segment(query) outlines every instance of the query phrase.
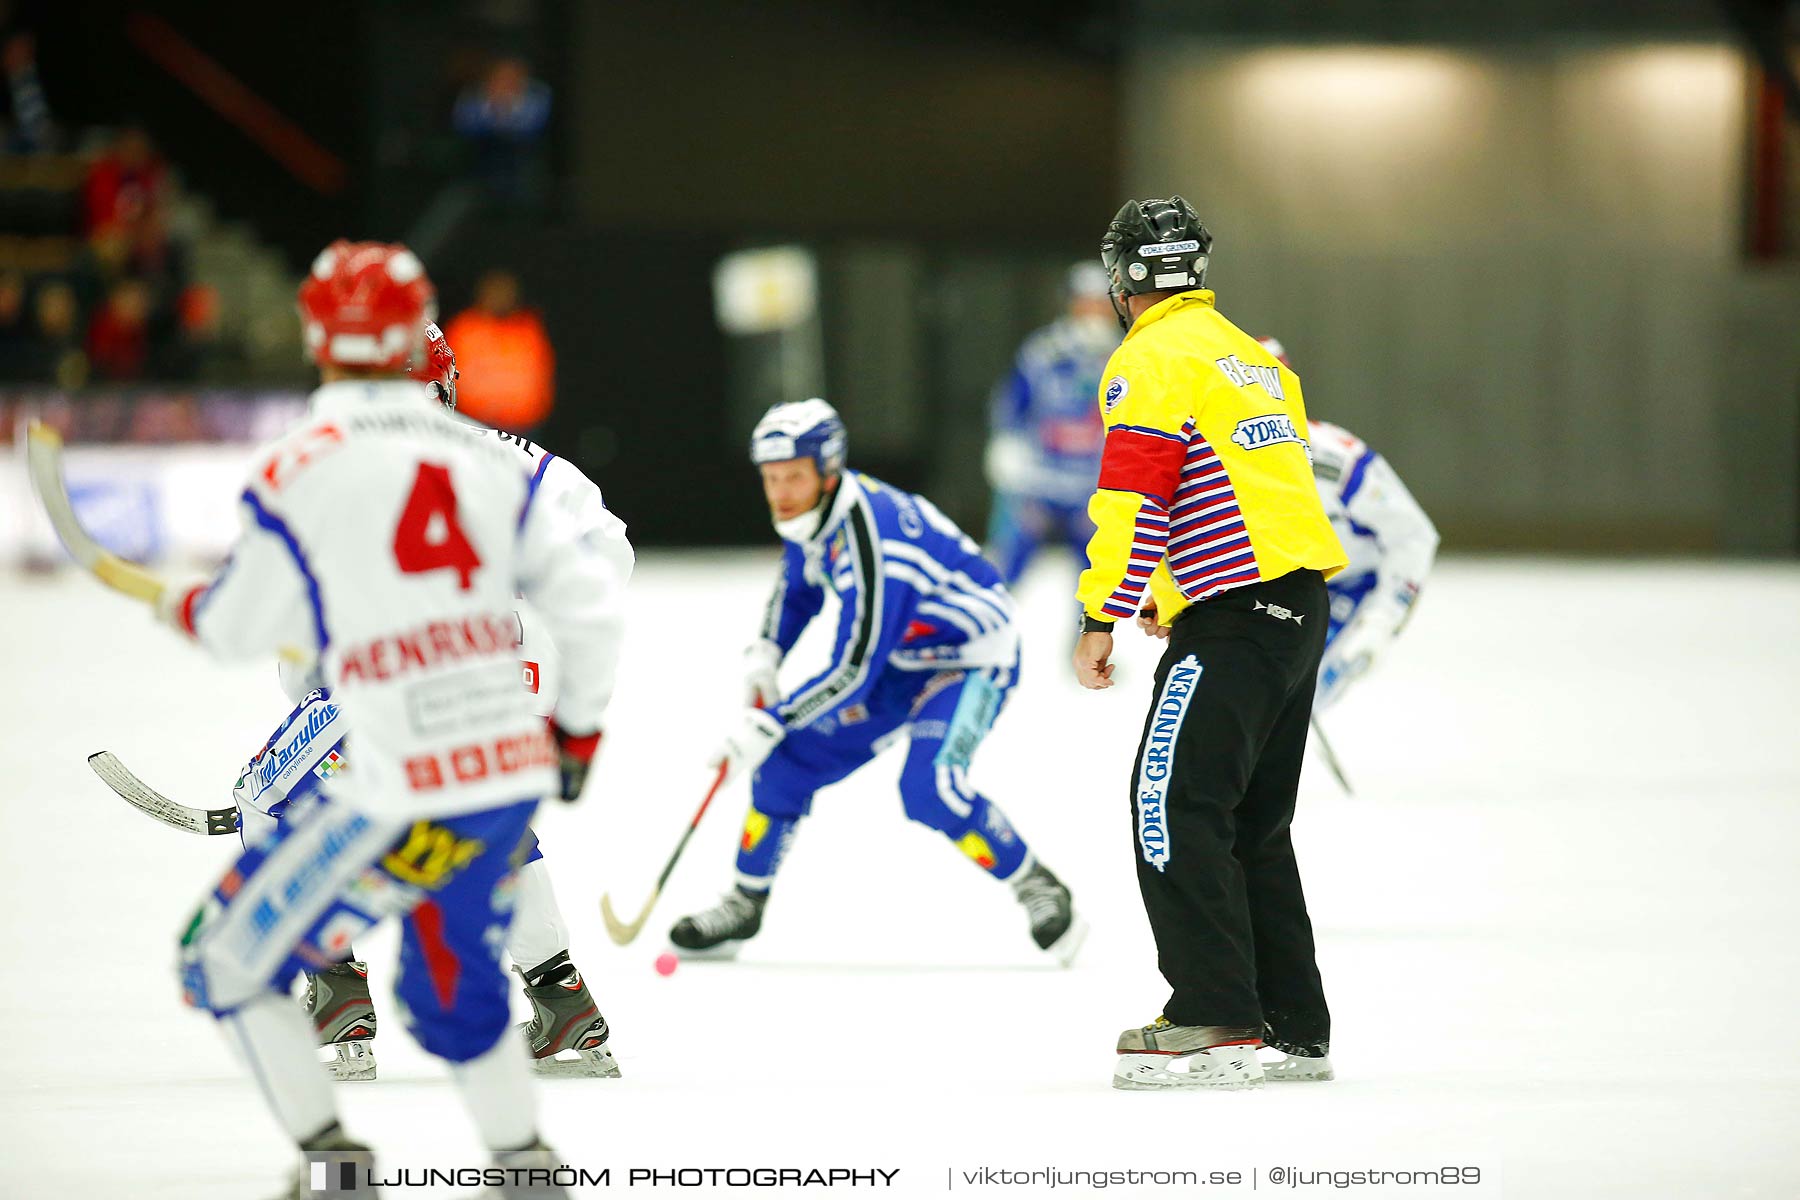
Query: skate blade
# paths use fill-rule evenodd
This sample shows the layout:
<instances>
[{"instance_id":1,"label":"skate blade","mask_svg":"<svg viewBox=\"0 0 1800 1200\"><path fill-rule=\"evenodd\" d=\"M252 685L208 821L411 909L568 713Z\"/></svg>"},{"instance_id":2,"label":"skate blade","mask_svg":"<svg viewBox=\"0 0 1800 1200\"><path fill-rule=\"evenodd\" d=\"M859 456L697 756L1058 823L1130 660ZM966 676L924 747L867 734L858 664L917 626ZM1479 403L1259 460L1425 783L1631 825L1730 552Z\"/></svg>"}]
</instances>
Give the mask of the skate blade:
<instances>
[{"instance_id":1,"label":"skate blade","mask_svg":"<svg viewBox=\"0 0 1800 1200\"><path fill-rule=\"evenodd\" d=\"M1061 966L1066 968L1071 966L1089 934L1089 925L1077 914L1073 919L1070 927L1062 936L1045 948L1045 952L1054 957Z\"/></svg>"},{"instance_id":2,"label":"skate blade","mask_svg":"<svg viewBox=\"0 0 1800 1200\"><path fill-rule=\"evenodd\" d=\"M736 959L745 943L743 940L730 940L713 947L704 949L688 949L670 944L670 951L679 959L686 961L731 961Z\"/></svg>"},{"instance_id":3,"label":"skate blade","mask_svg":"<svg viewBox=\"0 0 1800 1200\"><path fill-rule=\"evenodd\" d=\"M326 1048L335 1053L322 1061L327 1073L333 1080L341 1082L372 1081L377 1077L376 1061L371 1044L367 1039L329 1044Z\"/></svg>"},{"instance_id":4,"label":"skate blade","mask_svg":"<svg viewBox=\"0 0 1800 1200\"><path fill-rule=\"evenodd\" d=\"M1322 1082L1335 1080L1335 1074L1329 1057L1311 1058L1283 1054L1280 1058L1262 1063L1265 1080L1270 1083L1287 1082Z\"/></svg>"},{"instance_id":5,"label":"skate blade","mask_svg":"<svg viewBox=\"0 0 1800 1200\"><path fill-rule=\"evenodd\" d=\"M548 1078L621 1078L621 1072L618 1063L608 1047L581 1050L565 1050L554 1056L533 1059L531 1064L534 1074Z\"/></svg>"},{"instance_id":6,"label":"skate blade","mask_svg":"<svg viewBox=\"0 0 1800 1200\"><path fill-rule=\"evenodd\" d=\"M1114 1088L1122 1090L1157 1091L1209 1089L1216 1090L1242 1090L1262 1087L1265 1081L1262 1067L1255 1055L1255 1047L1243 1046L1203 1050L1181 1056L1158 1054L1122 1054L1118 1056L1112 1082ZM1186 1066L1185 1070L1173 1070L1176 1065Z\"/></svg>"}]
</instances>

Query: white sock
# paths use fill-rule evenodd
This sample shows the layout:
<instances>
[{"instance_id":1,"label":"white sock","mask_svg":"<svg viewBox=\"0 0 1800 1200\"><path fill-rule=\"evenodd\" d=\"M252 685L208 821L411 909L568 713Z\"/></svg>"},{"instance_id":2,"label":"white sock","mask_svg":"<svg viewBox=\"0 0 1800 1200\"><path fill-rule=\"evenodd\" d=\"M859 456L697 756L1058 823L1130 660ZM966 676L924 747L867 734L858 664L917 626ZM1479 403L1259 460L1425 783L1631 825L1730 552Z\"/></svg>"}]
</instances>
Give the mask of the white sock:
<instances>
[{"instance_id":1,"label":"white sock","mask_svg":"<svg viewBox=\"0 0 1800 1200\"><path fill-rule=\"evenodd\" d=\"M1020 887L1030 875L1037 865L1037 860L1034 853L1027 851L1026 855L1015 869L1012 875L1008 876L1005 881L1009 884L1016 895L1018 895Z\"/></svg>"},{"instance_id":2,"label":"white sock","mask_svg":"<svg viewBox=\"0 0 1800 1200\"><path fill-rule=\"evenodd\" d=\"M481 1056L452 1066L452 1073L465 1106L485 1144L492 1152L527 1147L536 1138L536 1099L524 1045L510 1026L495 1046Z\"/></svg>"},{"instance_id":3,"label":"white sock","mask_svg":"<svg viewBox=\"0 0 1800 1200\"><path fill-rule=\"evenodd\" d=\"M317 1058L316 1037L306 1014L290 996L269 992L251 1001L220 1021L231 1043L245 1061L276 1118L296 1144L306 1141L334 1122L337 1116L329 1078Z\"/></svg>"},{"instance_id":4,"label":"white sock","mask_svg":"<svg viewBox=\"0 0 1800 1200\"><path fill-rule=\"evenodd\" d=\"M525 865L517 873L514 912L507 939L507 954L522 971L529 971L568 949L569 943L568 930L556 900L545 860L539 859Z\"/></svg>"}]
</instances>

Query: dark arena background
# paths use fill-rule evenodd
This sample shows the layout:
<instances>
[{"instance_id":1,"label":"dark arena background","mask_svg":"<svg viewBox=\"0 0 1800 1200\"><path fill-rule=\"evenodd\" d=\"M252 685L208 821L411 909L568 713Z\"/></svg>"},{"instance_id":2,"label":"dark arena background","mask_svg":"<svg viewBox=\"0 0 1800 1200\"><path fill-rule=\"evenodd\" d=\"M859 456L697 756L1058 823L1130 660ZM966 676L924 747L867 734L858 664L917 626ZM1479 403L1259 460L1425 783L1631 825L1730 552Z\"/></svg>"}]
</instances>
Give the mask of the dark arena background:
<instances>
[{"instance_id":1,"label":"dark arena background","mask_svg":"<svg viewBox=\"0 0 1800 1200\"><path fill-rule=\"evenodd\" d=\"M1286 1189L1400 1198L1800 1196L1795 849L1800 833L1800 4L1786 0L1263 0L415 0L298 4L0 0L0 608L8 619L0 729L12 781L0 803L9 1054L0 1069L0 1196L228 1200L273 1195L293 1152L211 1021L184 1008L173 965L182 923L239 846L162 827L115 798L84 762L106 749L177 803L216 810L287 709L268 662L218 667L72 565L31 489L24 444L33 419L61 432L73 510L108 549L173 579L204 578L226 557L255 449L303 418L318 373L304 356L294 290L334 238L404 242L423 260L462 373L459 413L551 449L597 483L637 550L619 684L583 803L539 810L574 956L612 1028L622 1079L550 1079L538 1088L543 1134L584 1177L575 1196L649 1187L1045 1196L1060 1187L1162 1197ZM1020 680L970 769L1071 889L1092 933L1068 970L1034 948L1013 898L902 811L898 753L817 794L757 937L736 961L654 969L671 922L730 889L750 788L723 787L636 942L609 941L598 900L636 910L709 787L708 753L741 715L744 646L757 637L781 552L747 442L774 402L825 397L847 425L850 467L927 498L993 556L1009 516L1000 427L1020 344L1070 309L1070 282L1126 199L1178 193L1214 235L1207 285L1235 326L1280 340L1313 417L1347 428L1390 463L1441 539L1404 630L1319 724L1338 762L1310 748L1293 828L1334 1019L1337 1080L1316 1087L1150 1098L1108 1088L1116 1030L1152 1020L1165 991L1133 874L1127 786L1159 647L1120 622L1116 689L1083 692L1070 670L1081 546L1046 548L1017 579ZM358 940L382 1017L379 1079L334 1085L344 1116L393 1172L388 1197L470 1195L485 1155L441 1066L402 1032L391 928ZM830 657L836 598L781 669L791 687Z\"/></svg>"}]
</instances>

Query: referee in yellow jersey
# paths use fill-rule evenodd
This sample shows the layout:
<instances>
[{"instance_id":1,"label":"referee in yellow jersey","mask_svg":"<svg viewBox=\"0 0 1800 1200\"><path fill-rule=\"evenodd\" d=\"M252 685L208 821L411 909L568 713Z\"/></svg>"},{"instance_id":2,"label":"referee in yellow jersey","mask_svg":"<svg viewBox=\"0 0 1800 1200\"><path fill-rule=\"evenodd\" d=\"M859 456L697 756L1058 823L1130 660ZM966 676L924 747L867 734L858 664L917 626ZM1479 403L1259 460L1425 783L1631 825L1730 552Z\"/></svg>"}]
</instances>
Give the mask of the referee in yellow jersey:
<instances>
[{"instance_id":1,"label":"referee in yellow jersey","mask_svg":"<svg viewBox=\"0 0 1800 1200\"><path fill-rule=\"evenodd\" d=\"M1105 370L1099 400L1107 432L1098 483L1088 508L1096 526L1078 591L1085 621L1073 664L1083 687L1111 687L1112 625L1130 618L1167 640L1130 783L1133 833L1141 892L1171 994L1156 1022L1121 1035L1113 1084L1136 1089L1258 1086L1266 1079L1329 1080L1329 1020L1290 832L1315 683L1329 617L1325 580L1347 562L1313 484L1300 380L1257 342L1221 315L1204 283L1213 239L1186 200L1178 196L1128 202L1111 222L1100 251L1126 337ZM1282 1054L1265 1065L1257 1051L1265 1043Z\"/></svg>"}]
</instances>

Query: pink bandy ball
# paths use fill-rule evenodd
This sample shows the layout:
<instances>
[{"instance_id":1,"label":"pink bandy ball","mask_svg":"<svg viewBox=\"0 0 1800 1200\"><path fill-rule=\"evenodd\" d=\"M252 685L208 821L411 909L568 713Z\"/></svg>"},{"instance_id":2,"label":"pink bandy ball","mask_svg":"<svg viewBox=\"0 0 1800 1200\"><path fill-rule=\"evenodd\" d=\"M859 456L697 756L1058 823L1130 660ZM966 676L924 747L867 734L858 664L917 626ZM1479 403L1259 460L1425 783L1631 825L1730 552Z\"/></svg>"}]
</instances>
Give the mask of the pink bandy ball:
<instances>
[{"instance_id":1,"label":"pink bandy ball","mask_svg":"<svg viewBox=\"0 0 1800 1200\"><path fill-rule=\"evenodd\" d=\"M666 977L673 974L678 964L678 957L670 952L664 952L656 958L654 965L658 974Z\"/></svg>"}]
</instances>

